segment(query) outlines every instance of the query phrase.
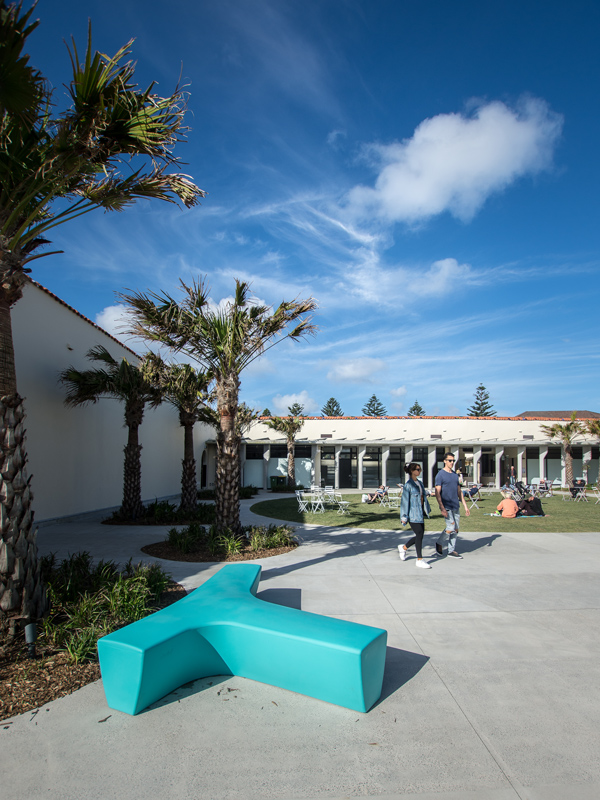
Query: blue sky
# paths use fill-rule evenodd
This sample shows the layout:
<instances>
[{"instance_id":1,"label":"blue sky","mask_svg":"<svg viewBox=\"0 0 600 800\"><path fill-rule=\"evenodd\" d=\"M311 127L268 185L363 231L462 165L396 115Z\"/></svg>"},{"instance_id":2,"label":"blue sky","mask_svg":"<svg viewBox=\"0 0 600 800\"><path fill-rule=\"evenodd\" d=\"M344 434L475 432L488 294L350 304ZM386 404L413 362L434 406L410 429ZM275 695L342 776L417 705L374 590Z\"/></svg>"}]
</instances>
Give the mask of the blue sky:
<instances>
[{"instance_id":1,"label":"blue sky","mask_svg":"<svg viewBox=\"0 0 600 800\"><path fill-rule=\"evenodd\" d=\"M140 203L118 215L96 212L54 230L52 249L63 248L64 254L34 261L33 277L113 334L120 313L114 293L126 289L177 292L178 281L206 275L215 303L231 295L235 277L250 281L256 297L269 304L311 295L319 302L317 336L299 344L281 343L242 374L242 398L252 406L282 414L295 399L316 415L329 397L336 397L346 415L357 415L373 393L392 414L404 414L417 398L427 414L464 415L479 382L486 386L499 416L527 410L600 409L599 241L598 214L600 111L598 107L600 6L595 0L456 0L219 0L173 0L169 5L151 0L40 0L36 11L42 23L30 41L30 58L58 88L69 78L69 60L63 40L73 35L83 50L89 17L96 49L112 54L131 37L140 85L157 80L157 92L168 95L181 77L189 86L188 141L178 148L186 171L208 194L201 206L187 211L158 201Z\"/></svg>"}]
</instances>

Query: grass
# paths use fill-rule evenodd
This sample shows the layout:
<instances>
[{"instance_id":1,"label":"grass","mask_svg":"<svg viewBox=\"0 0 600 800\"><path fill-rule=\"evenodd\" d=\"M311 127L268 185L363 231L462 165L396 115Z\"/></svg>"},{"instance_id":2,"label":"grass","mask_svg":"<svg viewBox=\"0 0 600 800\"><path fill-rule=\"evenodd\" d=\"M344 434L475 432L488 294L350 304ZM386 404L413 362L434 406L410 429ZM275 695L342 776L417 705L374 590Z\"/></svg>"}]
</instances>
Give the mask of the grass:
<instances>
[{"instance_id":1,"label":"grass","mask_svg":"<svg viewBox=\"0 0 600 800\"><path fill-rule=\"evenodd\" d=\"M527 531L550 532L600 532L600 507L591 500L587 503L564 501L560 496L544 499L542 503L547 516L543 517L508 519L490 517L485 514L494 513L502 497L499 493L484 494L484 499L478 502L480 509L473 508L467 518L461 505L461 530L465 532L485 532ZM299 513L296 498L271 499L256 503L250 508L254 513L270 518L298 523L308 523L329 526L391 530L400 530L399 509L390 509L376 505L362 504L360 494L347 494L343 499L350 502L347 515L342 516L337 514L335 509L321 514ZM432 514L426 525L426 531L443 530L443 518L434 499L431 504Z\"/></svg>"}]
</instances>

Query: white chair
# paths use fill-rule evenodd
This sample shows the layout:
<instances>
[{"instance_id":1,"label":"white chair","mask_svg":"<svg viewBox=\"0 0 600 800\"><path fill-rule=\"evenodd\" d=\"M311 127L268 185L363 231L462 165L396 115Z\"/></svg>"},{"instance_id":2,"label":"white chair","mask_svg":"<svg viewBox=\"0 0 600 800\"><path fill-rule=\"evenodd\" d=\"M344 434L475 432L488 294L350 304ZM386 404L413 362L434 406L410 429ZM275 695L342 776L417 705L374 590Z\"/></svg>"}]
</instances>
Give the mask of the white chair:
<instances>
[{"instance_id":1,"label":"white chair","mask_svg":"<svg viewBox=\"0 0 600 800\"><path fill-rule=\"evenodd\" d=\"M295 493L298 504L298 511L301 513L309 511L308 507L308 503L310 498L308 495L304 495L302 491L296 491Z\"/></svg>"},{"instance_id":2,"label":"white chair","mask_svg":"<svg viewBox=\"0 0 600 800\"><path fill-rule=\"evenodd\" d=\"M600 488L598 484L590 489L592 496L596 498L596 500L595 504L599 504L600 502Z\"/></svg>"},{"instance_id":3,"label":"white chair","mask_svg":"<svg viewBox=\"0 0 600 800\"><path fill-rule=\"evenodd\" d=\"M470 502L469 510L476 506L480 511L480 508L477 501L481 499L479 491L480 487L478 484L473 484L463 489L463 496L466 501Z\"/></svg>"},{"instance_id":4,"label":"white chair","mask_svg":"<svg viewBox=\"0 0 600 800\"><path fill-rule=\"evenodd\" d=\"M313 492L310 496L311 509L310 509L312 513L325 513L324 498L322 492Z\"/></svg>"},{"instance_id":5,"label":"white chair","mask_svg":"<svg viewBox=\"0 0 600 800\"><path fill-rule=\"evenodd\" d=\"M387 504L389 508L400 508L401 493L402 493L400 489L389 489L387 494L388 498Z\"/></svg>"},{"instance_id":6,"label":"white chair","mask_svg":"<svg viewBox=\"0 0 600 800\"><path fill-rule=\"evenodd\" d=\"M347 513L350 503L349 501L344 501L341 493L334 493L333 499L338 508L337 513L343 515Z\"/></svg>"},{"instance_id":7,"label":"white chair","mask_svg":"<svg viewBox=\"0 0 600 800\"><path fill-rule=\"evenodd\" d=\"M332 486L325 486L322 490L322 492L325 496L326 500L333 501L335 493L334 487Z\"/></svg>"}]
</instances>

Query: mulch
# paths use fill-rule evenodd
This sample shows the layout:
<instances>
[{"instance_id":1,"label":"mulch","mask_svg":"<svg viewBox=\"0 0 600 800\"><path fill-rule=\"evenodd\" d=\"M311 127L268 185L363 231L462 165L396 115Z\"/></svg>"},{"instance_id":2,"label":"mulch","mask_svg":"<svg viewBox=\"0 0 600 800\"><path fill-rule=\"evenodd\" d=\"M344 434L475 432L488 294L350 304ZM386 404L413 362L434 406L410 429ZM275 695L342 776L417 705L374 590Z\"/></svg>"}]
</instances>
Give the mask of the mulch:
<instances>
[{"instance_id":1,"label":"mulch","mask_svg":"<svg viewBox=\"0 0 600 800\"><path fill-rule=\"evenodd\" d=\"M77 664L71 662L67 653L57 651L46 645L39 638L36 648L37 657L33 659L28 658L26 645L21 641L10 644L0 645L0 721L14 716L38 709L51 701L67 695L100 678L100 670L98 662L85 662ZM163 608L186 596L186 591L179 584L172 582L161 596L156 608Z\"/></svg>"},{"instance_id":2,"label":"mulch","mask_svg":"<svg viewBox=\"0 0 600 800\"><path fill-rule=\"evenodd\" d=\"M182 562L237 562L271 557L292 551L296 548L297 544L277 548L256 550L251 550L249 545L245 545L240 553L231 555L212 555L207 548L201 546L187 554L183 554L167 541L163 541L147 545L141 548L142 552L157 558Z\"/></svg>"}]
</instances>

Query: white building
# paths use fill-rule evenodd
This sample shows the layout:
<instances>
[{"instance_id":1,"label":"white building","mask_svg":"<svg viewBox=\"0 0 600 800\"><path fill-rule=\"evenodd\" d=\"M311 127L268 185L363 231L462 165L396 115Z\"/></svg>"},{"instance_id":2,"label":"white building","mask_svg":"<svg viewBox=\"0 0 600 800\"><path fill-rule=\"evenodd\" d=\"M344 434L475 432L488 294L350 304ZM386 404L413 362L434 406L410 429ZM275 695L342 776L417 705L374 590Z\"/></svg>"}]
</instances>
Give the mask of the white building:
<instances>
[{"instance_id":1,"label":"white building","mask_svg":"<svg viewBox=\"0 0 600 800\"><path fill-rule=\"evenodd\" d=\"M80 370L93 368L85 353L100 343L116 358L138 363L139 356L36 282L27 282L23 297L12 310L18 391L26 400L27 448L37 521L120 506L122 498L123 452L127 437L123 404L111 399L101 399L97 404L72 409L64 406L65 389L58 381L59 374L71 365ZM296 442L296 481L304 485L331 484L341 489L358 489L404 482L403 465L412 460L422 463L424 483L429 487L446 451L454 452L467 479L499 486L505 481L509 466L515 466L518 477L529 481L540 476L565 481L564 455L559 444L549 441L539 426L557 421L555 415L542 419L522 417L508 418L391 417L375 418L307 418ZM183 432L174 409L166 404L153 411L147 407L140 431L142 470L142 496L145 501L180 493ZM282 436L257 420L242 443L243 484L269 488L272 478L284 480L287 473L287 446ZM216 453L213 429L198 423L195 429L195 454L201 486L214 487ZM574 476L582 476L584 464L588 464L588 483L598 479L598 443L582 436L574 448Z\"/></svg>"},{"instance_id":2,"label":"white building","mask_svg":"<svg viewBox=\"0 0 600 800\"><path fill-rule=\"evenodd\" d=\"M76 408L65 408L65 389L58 381L59 374L71 365L80 370L93 369L95 364L84 357L93 346L102 344L117 361L124 357L134 364L139 363L138 355L34 281L24 286L23 298L12 308L12 317L18 391L25 398L28 464L27 471L32 477L35 517L37 521L119 506L122 500L124 448L127 440L127 430L124 426L124 405L112 399L101 399L98 403ZM142 496L145 501L180 493L183 434L175 409L166 404L153 411L147 406L139 432L142 468ZM212 431L204 426L196 425L196 461L200 464L205 441Z\"/></svg>"},{"instance_id":3,"label":"white building","mask_svg":"<svg viewBox=\"0 0 600 800\"><path fill-rule=\"evenodd\" d=\"M308 417L296 440L295 462L297 482L306 486L331 484L340 489L360 489L405 482L404 464L414 461L422 464L424 485L433 486L435 473L442 467L444 452L452 452L467 480L500 487L506 481L510 467L514 466L519 480L530 482L537 478L557 479L566 485L564 455L560 445L548 439L540 427L557 422L555 415L542 418L521 417L505 418L429 417L412 418L408 417ZM287 447L282 436L258 420L245 437L243 453L243 484L270 487L271 477L287 475ZM583 475L584 464L588 466L588 482L596 482L598 478L599 445L589 437L581 436L574 445L574 477ZM580 412L578 418L585 419L589 412Z\"/></svg>"}]
</instances>

